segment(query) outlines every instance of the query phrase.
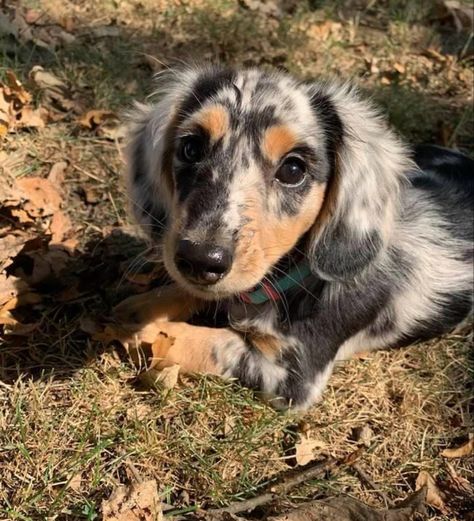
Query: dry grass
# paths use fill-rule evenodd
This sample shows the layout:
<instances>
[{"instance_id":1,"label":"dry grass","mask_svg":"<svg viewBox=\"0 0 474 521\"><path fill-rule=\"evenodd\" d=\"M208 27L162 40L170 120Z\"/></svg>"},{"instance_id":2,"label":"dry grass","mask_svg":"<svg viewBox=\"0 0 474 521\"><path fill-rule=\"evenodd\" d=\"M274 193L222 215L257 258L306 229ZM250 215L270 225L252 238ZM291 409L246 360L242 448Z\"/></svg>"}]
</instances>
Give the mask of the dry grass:
<instances>
[{"instance_id":1,"label":"dry grass","mask_svg":"<svg viewBox=\"0 0 474 521\"><path fill-rule=\"evenodd\" d=\"M164 501L190 512L197 506L217 505L253 495L279 473L290 467L285 447L297 424L304 421L321 444L316 456L346 456L356 445L354 430L367 426L372 434L360 463L375 486L375 491L348 470L307 485L293 493L288 501L345 493L384 507L384 497L394 501L410 492L421 468L442 479L448 471L440 450L461 443L473 429L472 338L464 334L393 352L381 352L343 364L333 376L323 402L302 417L275 412L238 385L209 378L186 378L172 391L140 389L130 364L111 350L105 351L78 330L83 315L106 313L127 291L127 283L115 284L141 245L127 252L103 240L103 230L127 224L126 199L119 182L120 152L113 142L81 133L71 119L40 131L9 136L4 150L20 159L14 175L46 175L53 162L68 159L66 206L74 222L82 250L72 271L95 287L84 296L64 305L50 297L36 311L42 326L26 340L0 339L0 518L19 520L91 520L99 518L101 502L117 484L134 480L137 476L157 478ZM233 63L284 67L303 76L334 75L352 78L387 108L394 125L411 141L434 141L457 146L473 153L472 74L467 36L433 20L432 2L353 2L349 9L346 2L302 2L279 18L249 12L230 0L92 2L40 0L27 3L58 17L74 12L77 41L52 53L4 39L2 61L24 79L33 64L42 64L81 89L90 108L121 108L151 89L150 73L163 67L159 63L196 57L217 58ZM453 504L449 517L431 510L430 520L462 520L470 505ZM91 28L107 24L114 18L120 36L93 38ZM473 460L461 459L450 462L461 476L474 481ZM85 203L82 189L95 189L100 196L95 205ZM337 23L322 29L325 19ZM96 282L107 280L98 292Z\"/></svg>"}]
</instances>

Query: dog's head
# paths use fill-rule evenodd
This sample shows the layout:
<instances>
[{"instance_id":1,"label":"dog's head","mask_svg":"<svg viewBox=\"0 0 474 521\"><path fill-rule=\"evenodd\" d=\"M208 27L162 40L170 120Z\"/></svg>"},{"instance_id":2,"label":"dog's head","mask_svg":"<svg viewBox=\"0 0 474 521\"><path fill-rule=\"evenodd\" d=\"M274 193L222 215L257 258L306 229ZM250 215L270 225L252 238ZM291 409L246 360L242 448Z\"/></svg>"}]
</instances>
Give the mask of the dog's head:
<instances>
[{"instance_id":1,"label":"dog's head","mask_svg":"<svg viewBox=\"0 0 474 521\"><path fill-rule=\"evenodd\" d=\"M376 257L390 235L398 196L400 175L409 165L404 149L370 107L350 87L299 82L284 73L271 73L253 69L240 71L211 67L170 71L158 93L161 97L157 104L137 106L129 149L129 186L136 216L154 240L162 242L165 266L172 277L191 292L203 298L219 298L249 290L262 280L278 261L297 246L303 249L313 271L325 279L351 279Z\"/></svg>"}]
</instances>

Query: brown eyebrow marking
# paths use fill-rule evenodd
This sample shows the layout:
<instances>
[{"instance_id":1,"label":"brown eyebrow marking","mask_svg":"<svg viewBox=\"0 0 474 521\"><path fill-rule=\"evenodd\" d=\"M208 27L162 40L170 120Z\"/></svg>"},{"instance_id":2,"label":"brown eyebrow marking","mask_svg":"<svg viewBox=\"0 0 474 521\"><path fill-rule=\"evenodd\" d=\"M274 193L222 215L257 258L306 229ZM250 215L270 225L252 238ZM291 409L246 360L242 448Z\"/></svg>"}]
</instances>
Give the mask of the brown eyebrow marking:
<instances>
[{"instance_id":1,"label":"brown eyebrow marking","mask_svg":"<svg viewBox=\"0 0 474 521\"><path fill-rule=\"evenodd\" d=\"M265 157L271 161L274 162L278 161L283 155L293 149L297 143L297 138L295 134L288 126L282 125L274 125L266 130L262 142L262 151Z\"/></svg>"},{"instance_id":2,"label":"brown eyebrow marking","mask_svg":"<svg viewBox=\"0 0 474 521\"><path fill-rule=\"evenodd\" d=\"M199 125L209 134L211 141L216 141L220 139L229 131L230 127L229 115L226 109L221 105L214 104L208 107L205 107L195 114L192 119L192 122Z\"/></svg>"}]
</instances>

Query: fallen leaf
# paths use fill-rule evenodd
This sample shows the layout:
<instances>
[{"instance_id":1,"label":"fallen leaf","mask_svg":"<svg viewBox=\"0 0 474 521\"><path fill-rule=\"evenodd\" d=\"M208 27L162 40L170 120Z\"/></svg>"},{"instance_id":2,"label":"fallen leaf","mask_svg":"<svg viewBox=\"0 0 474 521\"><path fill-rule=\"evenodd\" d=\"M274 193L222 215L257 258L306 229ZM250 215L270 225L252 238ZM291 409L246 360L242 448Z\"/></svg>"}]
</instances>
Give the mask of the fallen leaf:
<instances>
[{"instance_id":1,"label":"fallen leaf","mask_svg":"<svg viewBox=\"0 0 474 521\"><path fill-rule=\"evenodd\" d=\"M47 110L43 107L36 109L26 105L17 117L16 127L21 128L44 128L49 118L49 114Z\"/></svg>"},{"instance_id":2,"label":"fallen leaf","mask_svg":"<svg viewBox=\"0 0 474 521\"><path fill-rule=\"evenodd\" d=\"M49 230L52 236L51 241L53 243L62 243L66 239L73 229L71 220L66 214L61 211L58 211L53 214L49 228Z\"/></svg>"},{"instance_id":3,"label":"fallen leaf","mask_svg":"<svg viewBox=\"0 0 474 521\"><path fill-rule=\"evenodd\" d=\"M460 446L456 448L442 450L441 454L442 456L448 458L457 458L468 457L474 455L474 435L467 442Z\"/></svg>"},{"instance_id":4,"label":"fallen leaf","mask_svg":"<svg viewBox=\"0 0 474 521\"><path fill-rule=\"evenodd\" d=\"M46 105L55 111L66 112L72 111L78 114L82 109L82 104L79 100L75 92L70 85L51 72L36 64L29 73L29 78L32 83L39 91L41 101L42 105Z\"/></svg>"},{"instance_id":5,"label":"fallen leaf","mask_svg":"<svg viewBox=\"0 0 474 521\"><path fill-rule=\"evenodd\" d=\"M14 323L11 323L4 325L3 332L4 335L15 336L28 336L38 328L40 324L39 322L25 324L18 322ZM1 324L1 317L0 322Z\"/></svg>"},{"instance_id":6,"label":"fallen leaf","mask_svg":"<svg viewBox=\"0 0 474 521\"><path fill-rule=\"evenodd\" d=\"M139 375L139 379L141 384L149 388L153 387L158 386L165 389L172 389L177 385L179 376L180 366L176 364L165 368L161 370L150 369L144 372Z\"/></svg>"},{"instance_id":7,"label":"fallen leaf","mask_svg":"<svg viewBox=\"0 0 474 521\"><path fill-rule=\"evenodd\" d=\"M327 20L321 23L312 24L309 28L307 32L308 36L317 40L321 41L325 41L332 36L337 37L340 33L342 28L342 24L338 22L334 22L330 20Z\"/></svg>"},{"instance_id":8,"label":"fallen leaf","mask_svg":"<svg viewBox=\"0 0 474 521\"><path fill-rule=\"evenodd\" d=\"M288 512L278 515L269 517L267 521L314 521L318 520L331 521L411 521L415 513L423 514L425 510L424 505L425 491L421 490L413 494L394 507L387 510L377 510L372 507L353 498L343 495L332 498L307 502ZM224 517L215 521L224 521Z\"/></svg>"},{"instance_id":9,"label":"fallen leaf","mask_svg":"<svg viewBox=\"0 0 474 521\"><path fill-rule=\"evenodd\" d=\"M15 75L13 71L6 70L6 82L0 82L0 137L4 137L8 132L13 131L19 128L32 127L40 128L45 126L48 119L48 112L43 108L34 109L31 105L32 96L25 88Z\"/></svg>"},{"instance_id":10,"label":"fallen leaf","mask_svg":"<svg viewBox=\"0 0 474 521\"><path fill-rule=\"evenodd\" d=\"M368 424L364 424L362 427L358 427L353 429L353 439L361 443L366 447L370 447L374 434L372 430Z\"/></svg>"},{"instance_id":11,"label":"fallen leaf","mask_svg":"<svg viewBox=\"0 0 474 521\"><path fill-rule=\"evenodd\" d=\"M2 271L12 263L12 259L21 251L24 245L25 241L25 237L12 235L8 235L0 239L0 271Z\"/></svg>"},{"instance_id":12,"label":"fallen leaf","mask_svg":"<svg viewBox=\"0 0 474 521\"><path fill-rule=\"evenodd\" d=\"M8 276L0 272L0 306L4 306L8 302L17 297L27 293L30 289L27 283L21 279L14 276Z\"/></svg>"},{"instance_id":13,"label":"fallen leaf","mask_svg":"<svg viewBox=\"0 0 474 521\"><path fill-rule=\"evenodd\" d=\"M78 473L74 475L69 479L67 486L67 487L75 492L80 492L82 485L82 473Z\"/></svg>"},{"instance_id":14,"label":"fallen leaf","mask_svg":"<svg viewBox=\"0 0 474 521\"><path fill-rule=\"evenodd\" d=\"M30 224L35 222L35 219L30 216L26 211L20 208L11 208L10 212L13 218L14 217L19 223L24 224Z\"/></svg>"},{"instance_id":15,"label":"fallen leaf","mask_svg":"<svg viewBox=\"0 0 474 521\"><path fill-rule=\"evenodd\" d=\"M401 74L405 74L406 70L406 67L402 64L398 62L395 62L393 65L394 70L398 73Z\"/></svg>"},{"instance_id":16,"label":"fallen leaf","mask_svg":"<svg viewBox=\"0 0 474 521\"><path fill-rule=\"evenodd\" d=\"M101 200L101 194L98 189L93 188L89 187L81 187L81 194L83 195L85 203L93 205L96 204Z\"/></svg>"},{"instance_id":17,"label":"fallen leaf","mask_svg":"<svg viewBox=\"0 0 474 521\"><path fill-rule=\"evenodd\" d=\"M128 486L121 485L114 490L109 499L102 502L102 509L103 521L163 521L163 515L157 489L157 484L155 480L148 480Z\"/></svg>"},{"instance_id":18,"label":"fallen leaf","mask_svg":"<svg viewBox=\"0 0 474 521\"><path fill-rule=\"evenodd\" d=\"M307 464L312 461L315 457L314 452L315 449L322 449L326 448L326 444L322 440L315 439L310 436L310 432L301 435L300 441L295 444L295 458L298 465L303 466Z\"/></svg>"},{"instance_id":19,"label":"fallen leaf","mask_svg":"<svg viewBox=\"0 0 474 521\"><path fill-rule=\"evenodd\" d=\"M64 161L59 161L61 162L54 163L51 168L47 178L53 185L59 187L63 184L65 179L65 175L68 165L68 163Z\"/></svg>"},{"instance_id":20,"label":"fallen leaf","mask_svg":"<svg viewBox=\"0 0 474 521\"><path fill-rule=\"evenodd\" d=\"M438 487L434 478L426 471L420 471L420 472L416 480L416 490L419 490L426 486L426 503L435 508L445 515L449 513L449 510L445 503L444 499L443 494Z\"/></svg>"},{"instance_id":21,"label":"fallen leaf","mask_svg":"<svg viewBox=\"0 0 474 521\"><path fill-rule=\"evenodd\" d=\"M258 12L262 14L262 15L271 16L276 18L280 18L283 14L282 10L281 1L269 0L239 0L239 4L243 7L251 11Z\"/></svg>"},{"instance_id":22,"label":"fallen leaf","mask_svg":"<svg viewBox=\"0 0 474 521\"><path fill-rule=\"evenodd\" d=\"M85 128L91 129L93 130L102 125L106 122L113 120L118 120L117 116L114 112L106 110L90 110L82 115L78 120L79 125Z\"/></svg>"},{"instance_id":23,"label":"fallen leaf","mask_svg":"<svg viewBox=\"0 0 474 521\"><path fill-rule=\"evenodd\" d=\"M25 177L16 181L18 189L22 192L23 197L28 200L23 207L31 216L36 217L48 216L53 214L59 210L63 198L57 189L50 180L38 177Z\"/></svg>"}]
</instances>

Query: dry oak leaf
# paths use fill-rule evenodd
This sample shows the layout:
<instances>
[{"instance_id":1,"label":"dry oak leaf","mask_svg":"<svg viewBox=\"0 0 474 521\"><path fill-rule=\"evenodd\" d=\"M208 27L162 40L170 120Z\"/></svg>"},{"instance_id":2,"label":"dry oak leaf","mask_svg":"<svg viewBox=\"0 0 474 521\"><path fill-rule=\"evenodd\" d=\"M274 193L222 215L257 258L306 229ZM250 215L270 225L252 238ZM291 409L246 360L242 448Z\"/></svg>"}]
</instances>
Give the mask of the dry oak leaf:
<instances>
[{"instance_id":1,"label":"dry oak leaf","mask_svg":"<svg viewBox=\"0 0 474 521\"><path fill-rule=\"evenodd\" d=\"M118 486L112 493L108 500L102 501L102 509L103 521L163 521L163 515L157 489L157 484L155 480L149 480L127 486Z\"/></svg>"},{"instance_id":2,"label":"dry oak leaf","mask_svg":"<svg viewBox=\"0 0 474 521\"><path fill-rule=\"evenodd\" d=\"M0 238L0 271L3 271L9 265L13 262L13 258L22 250L25 242L25 237L12 235L8 235Z\"/></svg>"},{"instance_id":3,"label":"dry oak leaf","mask_svg":"<svg viewBox=\"0 0 474 521\"><path fill-rule=\"evenodd\" d=\"M73 228L72 223L69 217L61 211L58 211L53 214L49 228L49 230L52 236L51 243L62 243L70 234Z\"/></svg>"},{"instance_id":4,"label":"dry oak leaf","mask_svg":"<svg viewBox=\"0 0 474 521\"><path fill-rule=\"evenodd\" d=\"M60 187L63 183L65 179L65 174L69 164L65 161L60 161L53 164L47 177L47 179L51 182L56 186Z\"/></svg>"},{"instance_id":5,"label":"dry oak leaf","mask_svg":"<svg viewBox=\"0 0 474 521\"><path fill-rule=\"evenodd\" d=\"M30 289L27 283L21 279L13 276L7 276L0 272L0 305L3 308L4 305L14 299L30 292ZM10 306L8 309L12 309Z\"/></svg>"},{"instance_id":6,"label":"dry oak leaf","mask_svg":"<svg viewBox=\"0 0 474 521\"><path fill-rule=\"evenodd\" d=\"M326 444L323 441L315 439L310 436L310 432L301 435L301 439L295 445L295 458L298 465L303 466L307 464L312 461L315 457L314 452L315 449L322 449L326 448Z\"/></svg>"},{"instance_id":7,"label":"dry oak leaf","mask_svg":"<svg viewBox=\"0 0 474 521\"><path fill-rule=\"evenodd\" d=\"M43 108L33 109L30 104L32 99L30 94L16 77L13 71L7 69L6 74L6 83L0 82L0 137L4 137L9 131L24 127L34 127L41 128L45 126L48 118L48 113Z\"/></svg>"},{"instance_id":8,"label":"dry oak leaf","mask_svg":"<svg viewBox=\"0 0 474 521\"><path fill-rule=\"evenodd\" d=\"M164 389L172 389L177 385L179 376L180 367L177 363L161 370L150 369L140 374L139 379L141 384L148 388L152 388L156 385Z\"/></svg>"},{"instance_id":9,"label":"dry oak leaf","mask_svg":"<svg viewBox=\"0 0 474 521\"><path fill-rule=\"evenodd\" d=\"M446 449L441 452L441 455L447 458L457 458L468 457L474 455L474 436L471 436L469 440L465 443L459 447L450 449Z\"/></svg>"},{"instance_id":10,"label":"dry oak leaf","mask_svg":"<svg viewBox=\"0 0 474 521\"><path fill-rule=\"evenodd\" d=\"M93 110L89 110L78 119L79 125L85 128L93 130L102 125L106 122L110 122L112 120L118 121L118 117L114 112L106 110Z\"/></svg>"},{"instance_id":11,"label":"dry oak leaf","mask_svg":"<svg viewBox=\"0 0 474 521\"><path fill-rule=\"evenodd\" d=\"M78 111L82 108L80 103L74 98L74 94L71 87L64 81L52 73L38 65L33 67L29 73L29 78L32 84L40 91L41 101L48 106L60 111Z\"/></svg>"},{"instance_id":12,"label":"dry oak leaf","mask_svg":"<svg viewBox=\"0 0 474 521\"><path fill-rule=\"evenodd\" d=\"M18 189L22 192L23 196L27 201L23 207L31 216L36 217L47 216L52 215L59 210L62 201L62 197L58 190L50 180L38 177L26 177L16 181Z\"/></svg>"},{"instance_id":13,"label":"dry oak leaf","mask_svg":"<svg viewBox=\"0 0 474 521\"><path fill-rule=\"evenodd\" d=\"M426 471L420 471L420 472L416 480L416 490L419 490L426 486L426 503L431 506L438 510L445 515L449 513L449 510L445 502L443 494L438 487L434 478Z\"/></svg>"}]
</instances>

